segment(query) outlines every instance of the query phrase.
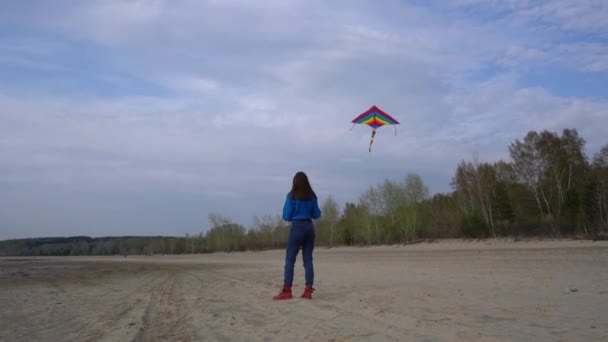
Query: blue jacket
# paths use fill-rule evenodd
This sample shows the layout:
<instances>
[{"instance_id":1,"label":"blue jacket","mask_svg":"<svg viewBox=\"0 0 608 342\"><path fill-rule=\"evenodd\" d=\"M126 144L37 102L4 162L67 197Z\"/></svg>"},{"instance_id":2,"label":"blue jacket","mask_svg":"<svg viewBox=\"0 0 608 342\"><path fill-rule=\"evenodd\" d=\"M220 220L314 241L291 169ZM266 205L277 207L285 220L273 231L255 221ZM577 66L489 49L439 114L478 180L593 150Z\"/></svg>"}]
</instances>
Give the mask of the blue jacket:
<instances>
[{"instance_id":1,"label":"blue jacket","mask_svg":"<svg viewBox=\"0 0 608 342\"><path fill-rule=\"evenodd\" d=\"M283 219L287 221L300 220L317 219L321 216L321 212L319 208L317 199L316 197L310 200L305 201L293 199L291 197L291 193L288 193L285 202L283 210Z\"/></svg>"}]
</instances>

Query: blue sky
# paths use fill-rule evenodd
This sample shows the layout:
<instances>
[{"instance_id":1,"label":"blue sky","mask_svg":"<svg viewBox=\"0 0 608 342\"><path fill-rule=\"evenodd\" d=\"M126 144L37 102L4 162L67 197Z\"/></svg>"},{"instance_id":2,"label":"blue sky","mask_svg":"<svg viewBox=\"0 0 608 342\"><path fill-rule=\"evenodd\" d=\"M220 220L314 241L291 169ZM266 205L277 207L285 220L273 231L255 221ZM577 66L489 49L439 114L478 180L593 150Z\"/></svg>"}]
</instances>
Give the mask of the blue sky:
<instances>
[{"instance_id":1,"label":"blue sky","mask_svg":"<svg viewBox=\"0 0 608 342\"><path fill-rule=\"evenodd\" d=\"M508 158L508 144L530 130L576 128L587 141L587 154L592 155L608 142L608 3L604 1L498 1L466 0L444 1L183 1L3 1L0 25L0 239L38 236L190 234L207 230L209 212L218 212L247 226L254 215L279 214L294 172L306 171L322 201L331 193L341 204L357 200L366 188L387 179L402 180L410 171L420 174L432 193L450 191L449 182L459 160L472 158L475 153L485 162ZM400 121L396 137L392 127L379 128L371 154L368 150L370 127L351 127L350 121L375 103Z\"/></svg>"}]
</instances>

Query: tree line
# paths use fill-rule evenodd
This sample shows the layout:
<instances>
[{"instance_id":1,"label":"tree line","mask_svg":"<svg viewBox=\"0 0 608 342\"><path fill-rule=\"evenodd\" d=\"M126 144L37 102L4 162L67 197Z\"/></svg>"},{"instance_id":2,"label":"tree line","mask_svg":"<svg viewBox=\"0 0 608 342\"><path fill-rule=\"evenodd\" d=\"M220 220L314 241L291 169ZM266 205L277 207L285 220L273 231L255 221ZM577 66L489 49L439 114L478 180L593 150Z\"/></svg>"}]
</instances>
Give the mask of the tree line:
<instances>
[{"instance_id":1,"label":"tree line","mask_svg":"<svg viewBox=\"0 0 608 342\"><path fill-rule=\"evenodd\" d=\"M580 236L585 238L602 239L608 237L608 143L590 158L585 152L586 142L575 129L564 129L560 134L548 131L530 131L521 140L517 139L508 146L510 157L509 161L480 162L475 156L470 160L462 160L457 166L451 181L452 192L430 195L428 188L418 174L410 173L398 181L386 179L369 187L356 201L348 202L341 208L331 195L321 201L322 217L316 221L316 245L321 246L356 246L411 243L423 239L511 237L535 236L542 237ZM252 225L248 229L227 217L211 212L209 219L211 227L207 232L181 237L123 237L95 238L81 237L13 240L0 242L0 255L59 255L170 254L255 251L284 248L289 235L289 223L282 220L280 215L254 216Z\"/></svg>"}]
</instances>

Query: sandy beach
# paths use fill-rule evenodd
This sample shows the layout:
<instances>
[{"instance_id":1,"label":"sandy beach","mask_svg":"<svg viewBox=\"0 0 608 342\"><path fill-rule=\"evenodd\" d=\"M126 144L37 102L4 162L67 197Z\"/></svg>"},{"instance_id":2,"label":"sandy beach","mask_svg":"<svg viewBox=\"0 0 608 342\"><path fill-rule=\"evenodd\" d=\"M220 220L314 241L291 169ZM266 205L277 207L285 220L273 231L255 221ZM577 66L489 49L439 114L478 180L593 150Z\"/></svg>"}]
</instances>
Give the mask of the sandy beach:
<instances>
[{"instance_id":1,"label":"sandy beach","mask_svg":"<svg viewBox=\"0 0 608 342\"><path fill-rule=\"evenodd\" d=\"M608 341L608 242L574 241L542 241L515 242L495 241L445 241L404 246L316 249L314 256L316 279L313 301L300 299L304 275L300 253L296 266L293 300L272 301L282 284L284 251L273 251L200 255L162 256L31 258L0 258L0 341L381 341Z\"/></svg>"}]
</instances>

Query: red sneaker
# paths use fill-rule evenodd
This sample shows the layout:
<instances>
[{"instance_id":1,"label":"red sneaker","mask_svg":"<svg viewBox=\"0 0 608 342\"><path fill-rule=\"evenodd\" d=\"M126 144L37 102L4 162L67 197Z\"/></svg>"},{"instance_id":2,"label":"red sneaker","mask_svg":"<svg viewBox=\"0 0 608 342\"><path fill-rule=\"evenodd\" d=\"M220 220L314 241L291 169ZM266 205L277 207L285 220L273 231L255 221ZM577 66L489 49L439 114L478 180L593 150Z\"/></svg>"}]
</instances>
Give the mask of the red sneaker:
<instances>
[{"instance_id":1,"label":"red sneaker","mask_svg":"<svg viewBox=\"0 0 608 342\"><path fill-rule=\"evenodd\" d=\"M292 295L291 286L284 285L284 286L281 292L273 297L274 300L280 300L291 299L292 297Z\"/></svg>"},{"instance_id":2,"label":"red sneaker","mask_svg":"<svg viewBox=\"0 0 608 342\"><path fill-rule=\"evenodd\" d=\"M302 298L308 299L312 299L312 292L316 290L311 286L309 285L308 287L307 285L301 297Z\"/></svg>"}]
</instances>

